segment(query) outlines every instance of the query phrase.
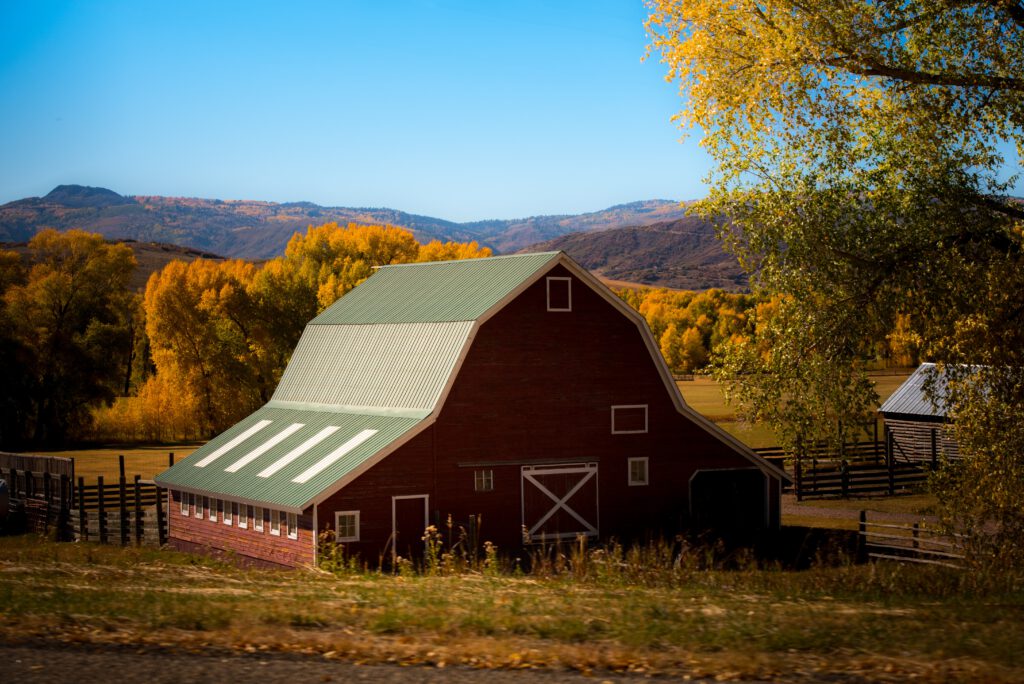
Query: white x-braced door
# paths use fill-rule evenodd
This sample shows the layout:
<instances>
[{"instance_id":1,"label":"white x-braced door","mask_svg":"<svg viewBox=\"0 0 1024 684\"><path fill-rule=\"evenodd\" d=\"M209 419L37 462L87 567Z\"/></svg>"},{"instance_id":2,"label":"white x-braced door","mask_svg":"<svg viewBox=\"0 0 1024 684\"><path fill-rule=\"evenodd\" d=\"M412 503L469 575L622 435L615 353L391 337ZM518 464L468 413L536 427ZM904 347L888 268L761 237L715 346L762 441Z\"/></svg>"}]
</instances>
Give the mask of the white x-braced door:
<instances>
[{"instance_id":1,"label":"white x-braced door","mask_svg":"<svg viewBox=\"0 0 1024 684\"><path fill-rule=\"evenodd\" d=\"M535 541L574 538L579 535L598 536L598 463L564 464L546 466L521 466L522 516L525 541Z\"/></svg>"}]
</instances>

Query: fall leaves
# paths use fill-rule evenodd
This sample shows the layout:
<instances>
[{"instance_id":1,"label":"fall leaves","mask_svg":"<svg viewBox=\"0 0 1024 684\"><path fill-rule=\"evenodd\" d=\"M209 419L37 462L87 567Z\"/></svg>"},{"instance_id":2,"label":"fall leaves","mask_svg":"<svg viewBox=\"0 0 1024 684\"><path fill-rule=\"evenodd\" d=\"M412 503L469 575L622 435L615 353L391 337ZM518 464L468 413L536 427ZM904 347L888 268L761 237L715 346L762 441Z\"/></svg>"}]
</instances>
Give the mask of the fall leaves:
<instances>
[{"instance_id":1,"label":"fall leaves","mask_svg":"<svg viewBox=\"0 0 1024 684\"><path fill-rule=\"evenodd\" d=\"M417 243L412 233L399 227L328 223L292 237L284 256L259 265L238 260L173 262L150 277L143 297L126 290L135 261L128 246L105 243L101 236L77 231L42 231L29 245L31 266L13 252L0 251L0 360L10 377L0 392L0 444L8 448L52 444L83 437L129 441L212 437L269 400L307 321L372 274L374 267L396 263L490 256L491 251L474 243Z\"/></svg>"}]
</instances>

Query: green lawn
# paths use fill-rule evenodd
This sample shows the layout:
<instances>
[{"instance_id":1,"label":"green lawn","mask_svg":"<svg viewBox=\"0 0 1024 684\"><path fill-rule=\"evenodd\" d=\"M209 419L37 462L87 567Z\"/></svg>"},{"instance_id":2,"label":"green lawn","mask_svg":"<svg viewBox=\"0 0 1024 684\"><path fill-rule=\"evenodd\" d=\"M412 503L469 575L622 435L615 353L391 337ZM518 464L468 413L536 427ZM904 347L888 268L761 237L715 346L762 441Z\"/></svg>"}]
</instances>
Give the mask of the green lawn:
<instances>
[{"instance_id":1,"label":"green lawn","mask_svg":"<svg viewBox=\"0 0 1024 684\"><path fill-rule=\"evenodd\" d=\"M176 459L180 459L192 453L200 444L195 442L186 444L155 446L135 446L56 451L35 451L31 453L53 456L70 457L75 459L75 469L76 477L84 477L87 482L94 482L100 474L108 481L115 481L119 476L119 455L124 455L126 474L129 480L137 473L144 479L152 479L155 475L168 467L169 453L173 452Z\"/></svg>"}]
</instances>

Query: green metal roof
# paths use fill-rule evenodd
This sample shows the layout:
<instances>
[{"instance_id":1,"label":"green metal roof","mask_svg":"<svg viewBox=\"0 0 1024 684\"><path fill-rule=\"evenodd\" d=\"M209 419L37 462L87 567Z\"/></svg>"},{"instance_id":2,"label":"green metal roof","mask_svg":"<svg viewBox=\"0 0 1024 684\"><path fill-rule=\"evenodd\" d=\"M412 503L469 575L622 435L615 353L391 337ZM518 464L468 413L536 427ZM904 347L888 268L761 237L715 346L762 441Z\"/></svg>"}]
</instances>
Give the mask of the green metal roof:
<instances>
[{"instance_id":1,"label":"green metal roof","mask_svg":"<svg viewBox=\"0 0 1024 684\"><path fill-rule=\"evenodd\" d=\"M445 322L475 320L542 268L558 258L559 251L455 261L408 264L381 267L369 278L311 321L311 325Z\"/></svg>"},{"instance_id":2,"label":"green metal roof","mask_svg":"<svg viewBox=\"0 0 1024 684\"><path fill-rule=\"evenodd\" d=\"M308 325L305 330L274 394L270 405L296 408L328 406L361 413L387 413L423 417L433 410L450 376L473 327L473 322L450 322L446 323L413 323L370 325Z\"/></svg>"},{"instance_id":3,"label":"green metal roof","mask_svg":"<svg viewBox=\"0 0 1024 684\"><path fill-rule=\"evenodd\" d=\"M286 409L267 406L260 409L157 476L156 481L162 486L199 492L286 509L302 510L327 488L352 472L375 454L415 427L422 420L414 418L322 411Z\"/></svg>"}]
</instances>

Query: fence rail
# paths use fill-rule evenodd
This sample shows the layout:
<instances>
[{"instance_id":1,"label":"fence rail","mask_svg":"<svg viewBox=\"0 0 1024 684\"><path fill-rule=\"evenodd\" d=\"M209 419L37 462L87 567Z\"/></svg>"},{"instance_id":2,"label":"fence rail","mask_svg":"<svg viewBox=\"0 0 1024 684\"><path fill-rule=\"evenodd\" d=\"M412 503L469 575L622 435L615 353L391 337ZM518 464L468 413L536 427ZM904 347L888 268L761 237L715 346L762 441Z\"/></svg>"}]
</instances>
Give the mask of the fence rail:
<instances>
[{"instance_id":1,"label":"fence rail","mask_svg":"<svg viewBox=\"0 0 1024 684\"><path fill-rule=\"evenodd\" d=\"M964 535L948 535L919 522L908 524L899 524L867 521L867 511L861 510L859 518L859 528L860 554L863 560L871 559L943 566L962 570L965 557L963 551Z\"/></svg>"}]
</instances>

